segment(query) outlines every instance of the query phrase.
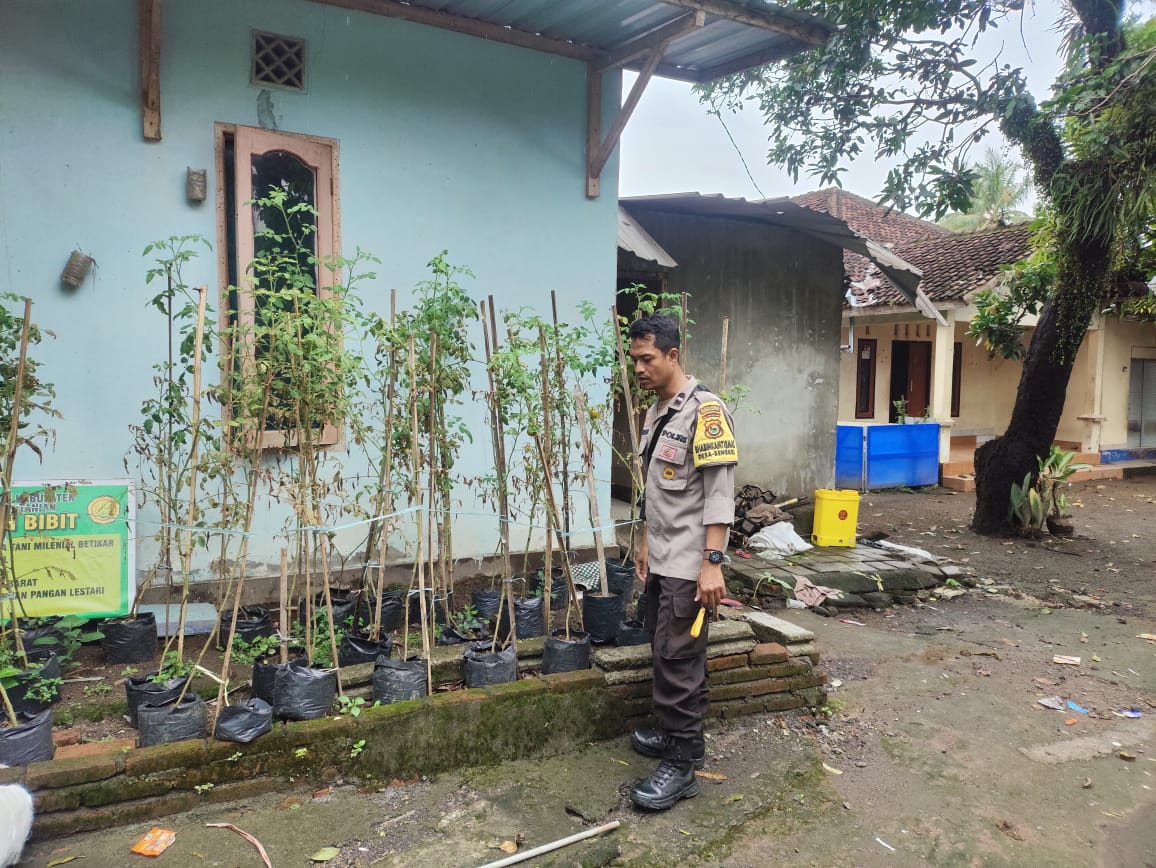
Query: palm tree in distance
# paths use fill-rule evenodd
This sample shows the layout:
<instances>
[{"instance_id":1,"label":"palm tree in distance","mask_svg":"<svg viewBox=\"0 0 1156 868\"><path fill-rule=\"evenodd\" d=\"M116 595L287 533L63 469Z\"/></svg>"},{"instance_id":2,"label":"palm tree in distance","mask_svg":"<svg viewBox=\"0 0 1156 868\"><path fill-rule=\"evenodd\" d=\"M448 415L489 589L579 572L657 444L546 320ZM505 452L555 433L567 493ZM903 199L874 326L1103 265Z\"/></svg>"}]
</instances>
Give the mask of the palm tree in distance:
<instances>
[{"instance_id":1,"label":"palm tree in distance","mask_svg":"<svg viewBox=\"0 0 1156 868\"><path fill-rule=\"evenodd\" d=\"M1030 220L1032 216L1016 208L1027 200L1032 188L1030 176L1019 164L988 147L982 161L974 165L971 170L975 177L971 207L968 211L949 213L937 222L942 226L955 232L968 232L1001 227Z\"/></svg>"}]
</instances>

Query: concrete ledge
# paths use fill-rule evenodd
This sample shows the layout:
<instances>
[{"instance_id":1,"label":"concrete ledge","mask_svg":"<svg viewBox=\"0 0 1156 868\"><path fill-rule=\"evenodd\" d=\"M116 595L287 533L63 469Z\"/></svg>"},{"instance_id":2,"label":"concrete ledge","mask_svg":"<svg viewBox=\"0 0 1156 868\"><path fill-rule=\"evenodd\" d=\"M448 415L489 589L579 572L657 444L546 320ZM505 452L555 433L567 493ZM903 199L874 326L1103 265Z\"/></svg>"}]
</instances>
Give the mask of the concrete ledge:
<instances>
[{"instance_id":1,"label":"concrete ledge","mask_svg":"<svg viewBox=\"0 0 1156 868\"><path fill-rule=\"evenodd\" d=\"M202 802L244 797L281 788L288 779L327 780L338 774L372 784L525 757L560 754L588 741L614 737L650 717L653 672L650 646L597 648L590 670L544 676L530 671L516 681L483 689L446 689L461 682L462 647L438 648L431 656L439 687L431 697L364 709L357 715L331 715L313 720L276 724L272 732L247 745L203 739L149 747L97 750L23 768L2 770L4 781L24 783L33 793L38 811L33 837L43 838L142 821L187 810ZM711 625L707 650L711 715L723 718L769 710L792 710L825 701L825 676L812 666L813 635L771 616L756 612L754 620L724 620ZM348 692L365 691L372 680L373 664L342 669L342 682ZM533 661L545 642L541 638L519 643L519 661ZM759 633L778 637L758 644Z\"/></svg>"}]
</instances>

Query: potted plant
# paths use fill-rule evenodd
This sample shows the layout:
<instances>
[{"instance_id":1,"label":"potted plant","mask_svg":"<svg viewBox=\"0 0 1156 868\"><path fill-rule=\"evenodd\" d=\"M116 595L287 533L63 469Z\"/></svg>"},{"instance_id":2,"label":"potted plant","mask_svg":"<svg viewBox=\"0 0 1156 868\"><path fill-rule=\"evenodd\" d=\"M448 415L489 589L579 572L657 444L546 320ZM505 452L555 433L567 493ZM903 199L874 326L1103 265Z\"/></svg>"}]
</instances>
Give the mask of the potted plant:
<instances>
[{"instance_id":1,"label":"potted plant","mask_svg":"<svg viewBox=\"0 0 1156 868\"><path fill-rule=\"evenodd\" d=\"M15 506L10 499L16 453L22 447L41 455L41 444L51 440L52 432L34 420L39 415L55 418L60 415L53 407L54 387L39 377L39 363L27 352L49 334L31 322L32 300L5 293L0 295L0 302L23 302L23 316L14 315L5 304L0 304L0 456L0 647L6 647L11 636L11 648L20 667L28 668L29 661L21 639L17 610L18 592L15 569L11 559L10 520L14 517ZM52 758L53 752L51 711L45 710L29 718L16 712L4 682L0 677L0 764L21 765ZM7 601L7 611L3 610L3 601Z\"/></svg>"},{"instance_id":2,"label":"potted plant","mask_svg":"<svg viewBox=\"0 0 1156 868\"><path fill-rule=\"evenodd\" d=\"M1045 507L1045 522L1050 533L1057 536L1073 536L1075 529L1072 517L1068 510L1070 503L1061 489L1075 473L1089 468L1090 465L1075 461L1076 454L1052 445L1047 456L1038 458L1037 484Z\"/></svg>"}]
</instances>

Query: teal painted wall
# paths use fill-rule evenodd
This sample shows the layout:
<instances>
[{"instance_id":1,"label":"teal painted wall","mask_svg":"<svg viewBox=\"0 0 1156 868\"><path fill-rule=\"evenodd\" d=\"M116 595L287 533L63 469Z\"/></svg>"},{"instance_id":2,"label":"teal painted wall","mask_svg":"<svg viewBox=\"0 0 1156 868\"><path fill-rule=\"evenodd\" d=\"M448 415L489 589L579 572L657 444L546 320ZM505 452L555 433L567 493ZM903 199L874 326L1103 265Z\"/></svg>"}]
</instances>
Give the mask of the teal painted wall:
<instances>
[{"instance_id":1,"label":"teal painted wall","mask_svg":"<svg viewBox=\"0 0 1156 868\"><path fill-rule=\"evenodd\" d=\"M308 92L267 91L277 129L339 139L341 218L344 253L359 245L382 259L376 280L361 286L371 305L387 313L390 288L398 288L402 305L431 257L443 249L477 275L467 286L477 298L493 292L500 308L536 307L548 311L550 289L557 290L565 319L583 299L607 306L613 294L616 256L616 157L605 170L600 200L584 196L585 70L581 63L404 22L293 0L205 0L165 3L161 79L163 142L142 140L137 70L136 3L131 0L5 0L0 6L0 288L33 297L35 319L58 336L39 350L62 413L55 446L39 466L26 454L18 466L17 479L123 477L131 423L151 388L151 365L164 357L163 319L145 305L156 289L145 285L144 244L174 234L199 233L216 243L214 122L259 126L260 87L249 85L249 30L265 30L308 39ZM495 525L481 519L463 521L456 533L459 554L494 551ZM98 262L94 274L75 292L60 288L59 273L73 247L87 251ZM284 513L271 503L250 556L258 562L273 562ZM465 466L491 465L482 409L472 404L465 411L476 437ZM210 170L209 198L199 205L185 201L186 166ZM187 282L218 288L215 250L186 271ZM605 88L607 123L616 107L619 87L611 80ZM146 542L137 563L150 563Z\"/></svg>"}]
</instances>

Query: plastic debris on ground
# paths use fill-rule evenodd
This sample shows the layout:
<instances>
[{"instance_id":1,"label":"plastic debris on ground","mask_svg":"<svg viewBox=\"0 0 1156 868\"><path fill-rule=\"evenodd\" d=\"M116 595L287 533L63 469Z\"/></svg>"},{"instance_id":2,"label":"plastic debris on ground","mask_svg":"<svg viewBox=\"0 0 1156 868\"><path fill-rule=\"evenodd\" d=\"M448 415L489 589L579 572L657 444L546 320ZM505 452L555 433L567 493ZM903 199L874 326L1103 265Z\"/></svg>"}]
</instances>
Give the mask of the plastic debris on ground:
<instances>
[{"instance_id":1,"label":"plastic debris on ground","mask_svg":"<svg viewBox=\"0 0 1156 868\"><path fill-rule=\"evenodd\" d=\"M1051 696L1037 700L1038 704L1048 709L1060 711L1064 710L1064 704L1062 699L1057 696Z\"/></svg>"},{"instance_id":2,"label":"plastic debris on ground","mask_svg":"<svg viewBox=\"0 0 1156 868\"><path fill-rule=\"evenodd\" d=\"M1059 655L1054 655L1052 662L1056 664L1078 666L1081 664L1081 659L1079 656Z\"/></svg>"},{"instance_id":3,"label":"plastic debris on ground","mask_svg":"<svg viewBox=\"0 0 1156 868\"><path fill-rule=\"evenodd\" d=\"M1066 704L1067 708L1080 714L1088 714L1088 709L1083 707L1082 707L1073 701L1068 700Z\"/></svg>"},{"instance_id":4,"label":"plastic debris on ground","mask_svg":"<svg viewBox=\"0 0 1156 868\"><path fill-rule=\"evenodd\" d=\"M839 619L840 623L858 626L868 626L863 622L851 619L845 618L843 619Z\"/></svg>"},{"instance_id":5,"label":"plastic debris on ground","mask_svg":"<svg viewBox=\"0 0 1156 868\"><path fill-rule=\"evenodd\" d=\"M1140 710L1133 708L1112 712L1113 714L1120 717L1136 719L1140 718L1143 714Z\"/></svg>"},{"instance_id":6,"label":"plastic debris on ground","mask_svg":"<svg viewBox=\"0 0 1156 868\"><path fill-rule=\"evenodd\" d=\"M159 856L175 842L176 832L172 830L153 827L131 848L131 852L141 855L153 857Z\"/></svg>"},{"instance_id":7,"label":"plastic debris on ground","mask_svg":"<svg viewBox=\"0 0 1156 868\"><path fill-rule=\"evenodd\" d=\"M773 557L784 555L790 555L810 550L814 547L807 542L795 532L793 525L788 522L782 522L762 528L748 539L747 548L761 555Z\"/></svg>"},{"instance_id":8,"label":"plastic debris on ground","mask_svg":"<svg viewBox=\"0 0 1156 868\"><path fill-rule=\"evenodd\" d=\"M1143 639L1152 642L1156 643L1156 634L1150 633L1142 633L1137 635L1137 638Z\"/></svg>"}]
</instances>

